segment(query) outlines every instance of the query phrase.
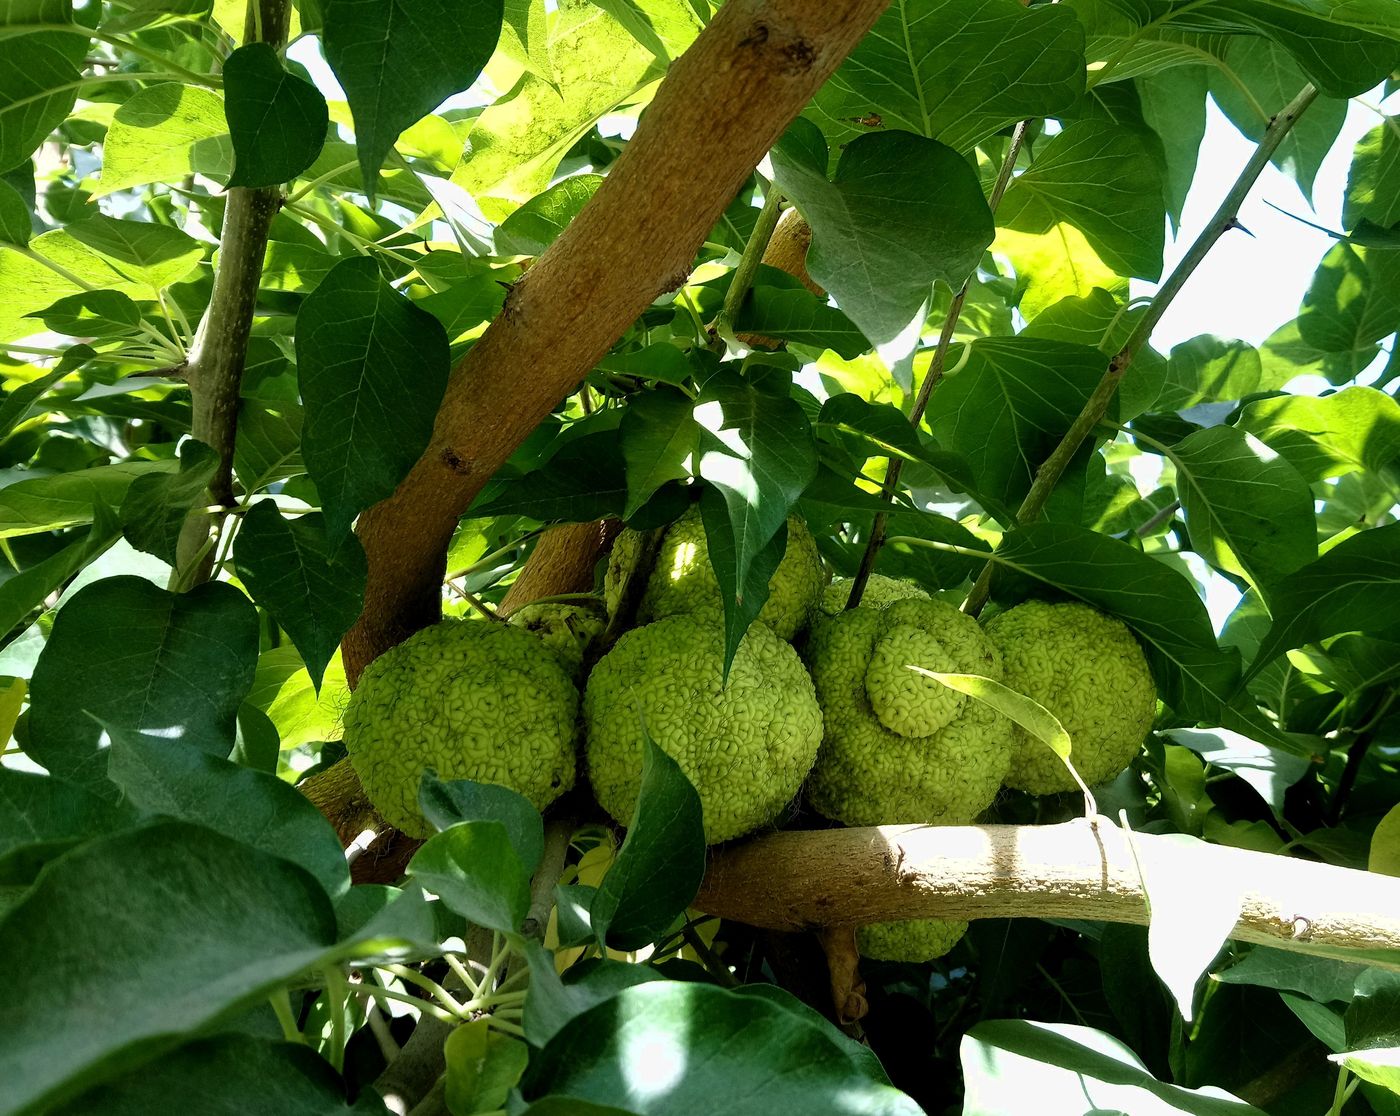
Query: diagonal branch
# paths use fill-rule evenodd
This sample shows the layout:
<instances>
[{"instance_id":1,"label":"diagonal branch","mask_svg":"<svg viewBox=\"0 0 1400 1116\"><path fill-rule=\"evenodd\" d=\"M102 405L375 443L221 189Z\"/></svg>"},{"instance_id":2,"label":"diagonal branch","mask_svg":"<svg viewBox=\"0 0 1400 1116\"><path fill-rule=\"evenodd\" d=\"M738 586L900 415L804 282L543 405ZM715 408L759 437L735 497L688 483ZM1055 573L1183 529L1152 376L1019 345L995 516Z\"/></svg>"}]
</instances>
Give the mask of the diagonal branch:
<instances>
[{"instance_id":1,"label":"diagonal branch","mask_svg":"<svg viewBox=\"0 0 1400 1116\"><path fill-rule=\"evenodd\" d=\"M364 612L343 643L347 673L353 681L370 659L437 618L446 548L455 524L493 473L554 405L574 388L628 326L658 295L685 282L696 250L758 161L885 8L889 0L728 0L686 53L674 63L626 149L588 205L513 289L501 313L455 370L428 448L391 498L364 513L358 529L369 564Z\"/></svg>"}]
</instances>

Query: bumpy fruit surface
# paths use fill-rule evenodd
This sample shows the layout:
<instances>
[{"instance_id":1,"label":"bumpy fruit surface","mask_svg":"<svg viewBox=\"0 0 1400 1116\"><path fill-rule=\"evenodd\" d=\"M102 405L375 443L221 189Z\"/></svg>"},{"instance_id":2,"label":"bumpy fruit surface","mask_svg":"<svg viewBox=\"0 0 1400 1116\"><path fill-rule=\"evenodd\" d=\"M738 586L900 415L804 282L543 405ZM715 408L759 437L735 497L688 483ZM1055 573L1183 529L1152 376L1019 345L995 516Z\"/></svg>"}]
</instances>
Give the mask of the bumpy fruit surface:
<instances>
[{"instance_id":1,"label":"bumpy fruit surface","mask_svg":"<svg viewBox=\"0 0 1400 1116\"><path fill-rule=\"evenodd\" d=\"M857 929L857 948L861 955L873 960L887 961L926 962L943 956L949 952L965 934L968 923L961 921L937 920L909 920L870 924Z\"/></svg>"},{"instance_id":2,"label":"bumpy fruit surface","mask_svg":"<svg viewBox=\"0 0 1400 1116\"><path fill-rule=\"evenodd\" d=\"M815 627L806 651L823 713L825 732L823 746L807 787L810 804L827 816L850 825L913 823L966 824L992 803L1010 762L1009 723L989 707L906 668L911 664L939 672L973 674L1001 680L1001 657L973 619L941 601L911 599L897 601L882 609L847 610Z\"/></svg>"},{"instance_id":3,"label":"bumpy fruit surface","mask_svg":"<svg viewBox=\"0 0 1400 1116\"><path fill-rule=\"evenodd\" d=\"M719 587L709 560L707 540L698 506L692 506L668 528L663 538L636 617L639 623L686 613L719 613L722 605ZM769 583L770 594L757 618L783 639L790 640L807 625L828 576L810 530L794 515L787 520L788 535L785 553ZM638 535L626 530L616 539L604 587L611 611L616 609L625 563L637 553Z\"/></svg>"},{"instance_id":4,"label":"bumpy fruit surface","mask_svg":"<svg viewBox=\"0 0 1400 1116\"><path fill-rule=\"evenodd\" d=\"M1125 624L1085 604L1028 601L990 619L985 632L1002 653L1006 685L1042 704L1060 720L1072 740L1071 762L1089 785L1106 782L1122 772L1137 753L1155 718L1156 694L1150 670L1140 646ZM1006 784L1038 795L1077 789L1068 769L1049 748L1018 727L1013 730L1014 756Z\"/></svg>"},{"instance_id":5,"label":"bumpy fruit surface","mask_svg":"<svg viewBox=\"0 0 1400 1116\"><path fill-rule=\"evenodd\" d=\"M929 599L929 593L913 582L872 573L867 580L866 586L861 598L859 607L881 609L901 599ZM843 577L835 579L822 591L818 608L824 616L835 616L845 609L854 578Z\"/></svg>"},{"instance_id":6,"label":"bumpy fruit surface","mask_svg":"<svg viewBox=\"0 0 1400 1116\"><path fill-rule=\"evenodd\" d=\"M570 675L577 678L581 672L585 653L594 641L602 635L606 627L606 622L599 608L560 602L526 604L509 615L509 623L532 633L555 654Z\"/></svg>"},{"instance_id":7,"label":"bumpy fruit surface","mask_svg":"<svg viewBox=\"0 0 1400 1116\"><path fill-rule=\"evenodd\" d=\"M578 691L554 654L525 629L494 622L446 621L420 631L379 657L365 670L345 712L344 741L367 796L384 818L410 836L426 837L432 831L416 804L423 770L433 768L442 780L468 779L508 786L542 809L574 783Z\"/></svg>"},{"instance_id":8,"label":"bumpy fruit surface","mask_svg":"<svg viewBox=\"0 0 1400 1116\"><path fill-rule=\"evenodd\" d=\"M645 734L676 761L699 793L708 843L735 838L773 820L796 792L815 759L822 735L822 721L812 682L794 650L760 622L752 625L738 648L726 685L722 685L723 625L716 617L679 614L628 632L592 670L584 697L588 771L597 802L620 823L628 825L640 791Z\"/></svg>"}]
</instances>

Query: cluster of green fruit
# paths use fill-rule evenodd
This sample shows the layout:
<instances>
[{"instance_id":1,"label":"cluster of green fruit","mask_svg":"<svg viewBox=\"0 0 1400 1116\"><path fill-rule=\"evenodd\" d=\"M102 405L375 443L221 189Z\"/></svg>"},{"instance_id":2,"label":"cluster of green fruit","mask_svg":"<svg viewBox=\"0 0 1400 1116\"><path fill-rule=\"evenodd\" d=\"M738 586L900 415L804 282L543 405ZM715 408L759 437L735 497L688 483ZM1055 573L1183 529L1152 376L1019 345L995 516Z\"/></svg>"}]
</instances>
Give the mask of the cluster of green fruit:
<instances>
[{"instance_id":1,"label":"cluster of green fruit","mask_svg":"<svg viewBox=\"0 0 1400 1116\"><path fill-rule=\"evenodd\" d=\"M1103 782L1122 771L1137 752L1156 715L1156 692L1142 651L1124 624L1083 604L1028 601L993 616L985 625L911 583L874 574L856 609L846 609L850 580L831 582L812 535L799 518L789 518L786 551L770 584L770 594L723 680L724 630L720 598L699 513L693 508L665 531L637 607L636 622L588 671L580 708L578 683L588 645L605 631L600 611L549 603L519 610L508 624L450 620L420 632L376 660L364 673L345 715L345 743L366 792L386 819L410 835L428 835L415 797L422 771L508 785L542 809L574 784L580 719L587 776L598 805L625 826L637 802L646 737L673 758L698 790L708 842L724 842L774 824L805 783L807 802L824 816L847 825L972 823L1004 785L1043 795L1076 787L1056 754L988 705L910 668L991 678L1035 700L1056 715L1073 740L1073 762L1087 783ZM877 959L927 960L947 952L966 924L925 920L865 926L858 937L862 954ZM627 530L613 547L603 594L611 611L642 550L640 536Z\"/></svg>"}]
</instances>

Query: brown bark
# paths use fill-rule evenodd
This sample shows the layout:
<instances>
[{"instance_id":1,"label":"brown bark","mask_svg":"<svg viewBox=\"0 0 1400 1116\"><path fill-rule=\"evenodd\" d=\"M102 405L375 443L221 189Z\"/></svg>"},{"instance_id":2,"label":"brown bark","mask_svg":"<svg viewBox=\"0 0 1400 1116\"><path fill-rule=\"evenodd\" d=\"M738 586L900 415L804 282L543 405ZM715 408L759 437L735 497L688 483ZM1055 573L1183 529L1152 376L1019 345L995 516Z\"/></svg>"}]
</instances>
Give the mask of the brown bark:
<instances>
[{"instance_id":1,"label":"brown bark","mask_svg":"<svg viewBox=\"0 0 1400 1116\"><path fill-rule=\"evenodd\" d=\"M391 498L364 513L358 529L370 563L364 613L344 641L345 665L352 683L374 656L437 618L446 547L457 519L521 440L584 375L656 296L683 283L698 247L757 162L884 9L889 0L728 0L687 52L673 64L631 141L589 204L516 285L500 314L454 372L427 450Z\"/></svg>"},{"instance_id":2,"label":"brown bark","mask_svg":"<svg viewBox=\"0 0 1400 1116\"><path fill-rule=\"evenodd\" d=\"M703 912L765 928L788 931L910 918L1042 917L1147 924L1148 916L1138 862L1149 871L1190 872L1204 895L1211 889L1237 887L1243 898L1233 939L1400 969L1400 963L1360 955L1359 951L1400 950L1400 878L1222 846L1202 847L1194 860L1169 836L1124 833L1102 818L1095 828L1083 820L1051 826L896 826L781 833L715 852L695 907Z\"/></svg>"},{"instance_id":3,"label":"brown bark","mask_svg":"<svg viewBox=\"0 0 1400 1116\"><path fill-rule=\"evenodd\" d=\"M518 608L541 598L567 593L590 592L594 586L594 573L597 562L605 554L622 525L618 519L607 519L593 522L560 524L550 528L541 535L524 567L503 598L497 615L507 617Z\"/></svg>"},{"instance_id":4,"label":"brown bark","mask_svg":"<svg viewBox=\"0 0 1400 1116\"><path fill-rule=\"evenodd\" d=\"M819 298L826 298L826 291L811 279L806 267L806 260L812 237L812 230L808 224L794 208L784 213L764 254L763 262L786 272L799 279L808 290Z\"/></svg>"}]
</instances>

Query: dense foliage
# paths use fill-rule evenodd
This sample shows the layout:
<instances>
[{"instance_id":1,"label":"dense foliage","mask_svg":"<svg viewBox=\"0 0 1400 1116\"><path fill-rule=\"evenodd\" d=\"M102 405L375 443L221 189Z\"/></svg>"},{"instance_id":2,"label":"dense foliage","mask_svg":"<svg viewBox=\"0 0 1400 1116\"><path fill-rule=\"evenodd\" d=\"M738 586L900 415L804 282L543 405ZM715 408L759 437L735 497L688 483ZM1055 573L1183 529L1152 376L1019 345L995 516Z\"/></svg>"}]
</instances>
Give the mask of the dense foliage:
<instances>
[{"instance_id":1,"label":"dense foliage","mask_svg":"<svg viewBox=\"0 0 1400 1116\"><path fill-rule=\"evenodd\" d=\"M1084 917L981 919L937 962L863 962L868 1015L836 1021L827 961L814 939L720 921L692 907L708 862L700 798L676 759L647 740L617 827L580 786L545 813L500 786L429 772L402 810L428 838L390 882L374 882L372 836L345 843L296 784L342 772L349 685L339 646L366 604L367 559L355 520L394 492L426 448L455 367L604 182L677 59L727 10L804 7L727 0L8 0L0 5L0 914L0 1113L335 1112L566 1113L1250 1113L1400 1114L1400 961L1384 873L1400 876L1400 118L1374 105L1400 83L1400 7L1387 0L895 0L745 182L727 206L692 260L544 420L516 433L514 454L464 512L446 555L442 613L486 625L553 523L624 519L637 549L684 513L722 620L705 671L747 670L743 641L790 540L809 531L828 573L905 578L945 603L990 616L1030 598L1083 601L1125 625L1145 653L1159 700L1153 730L1123 775L1093 789L1101 824L1178 837L1187 871L1147 883L1152 928ZM1188 272L1163 275L1164 250L1198 179L1227 202L1196 245L1226 235L1259 167L1197 167L1209 99L1308 195L1354 98L1378 114L1351 157L1342 216L1296 315L1261 345L1206 335L1157 352L1151 333ZM1249 882L1211 869L1225 846L1376 876L1335 877L1379 893L1375 936L1354 925L1356 951L1307 952L1310 906L1284 949L1227 940ZM1033 828L1083 814L1085 798L1002 789L983 820ZM768 829L833 825L800 795ZM983 711L1014 699L972 682L961 709ZM1239 276L1242 297L1276 300L1267 275ZM1024 745L1056 735L1023 703ZM574 645L554 688L594 660ZM1215 625L1205 600L1239 602Z\"/></svg>"}]
</instances>

